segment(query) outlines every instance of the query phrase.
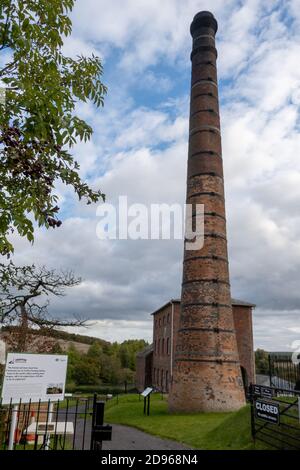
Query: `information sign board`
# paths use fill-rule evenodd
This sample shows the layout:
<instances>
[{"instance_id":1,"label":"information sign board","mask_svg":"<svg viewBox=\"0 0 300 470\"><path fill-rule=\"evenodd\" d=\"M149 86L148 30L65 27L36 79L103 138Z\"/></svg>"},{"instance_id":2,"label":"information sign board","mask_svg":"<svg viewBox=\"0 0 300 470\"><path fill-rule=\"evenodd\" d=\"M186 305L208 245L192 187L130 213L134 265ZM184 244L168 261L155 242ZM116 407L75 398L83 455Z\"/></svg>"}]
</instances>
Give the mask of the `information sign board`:
<instances>
[{"instance_id":1,"label":"information sign board","mask_svg":"<svg viewBox=\"0 0 300 470\"><path fill-rule=\"evenodd\" d=\"M8 353L6 363L2 393L2 404L8 404L10 403L15 404L32 402L45 401L54 401L63 400L64 396L68 357L64 355L32 354L12 353Z\"/></svg>"}]
</instances>

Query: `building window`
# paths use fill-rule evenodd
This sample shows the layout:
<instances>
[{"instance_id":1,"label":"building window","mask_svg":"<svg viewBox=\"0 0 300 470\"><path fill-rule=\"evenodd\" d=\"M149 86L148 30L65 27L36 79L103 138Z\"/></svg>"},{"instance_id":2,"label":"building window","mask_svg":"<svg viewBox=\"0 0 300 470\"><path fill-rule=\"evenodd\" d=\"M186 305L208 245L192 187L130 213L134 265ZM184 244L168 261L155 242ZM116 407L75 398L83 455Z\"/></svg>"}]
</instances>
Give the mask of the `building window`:
<instances>
[{"instance_id":1,"label":"building window","mask_svg":"<svg viewBox=\"0 0 300 470\"><path fill-rule=\"evenodd\" d=\"M164 343L164 339L162 339L162 354L163 356L165 352L164 349L164 345L165 347Z\"/></svg>"},{"instance_id":2,"label":"building window","mask_svg":"<svg viewBox=\"0 0 300 470\"><path fill-rule=\"evenodd\" d=\"M169 325L170 321L170 314L168 314L167 318L167 322Z\"/></svg>"},{"instance_id":3,"label":"building window","mask_svg":"<svg viewBox=\"0 0 300 470\"><path fill-rule=\"evenodd\" d=\"M158 341L158 356L160 353L160 338Z\"/></svg>"},{"instance_id":4,"label":"building window","mask_svg":"<svg viewBox=\"0 0 300 470\"><path fill-rule=\"evenodd\" d=\"M170 372L166 371L166 392L168 392L169 388L169 373Z\"/></svg>"},{"instance_id":5,"label":"building window","mask_svg":"<svg viewBox=\"0 0 300 470\"><path fill-rule=\"evenodd\" d=\"M162 392L164 388L164 372L165 371L161 370L161 388Z\"/></svg>"},{"instance_id":6,"label":"building window","mask_svg":"<svg viewBox=\"0 0 300 470\"><path fill-rule=\"evenodd\" d=\"M170 340L171 339L167 338L167 355L171 354L170 353L170 348L169 350L170 346Z\"/></svg>"},{"instance_id":7,"label":"building window","mask_svg":"<svg viewBox=\"0 0 300 470\"><path fill-rule=\"evenodd\" d=\"M161 326L161 317L159 320L159 326Z\"/></svg>"}]
</instances>

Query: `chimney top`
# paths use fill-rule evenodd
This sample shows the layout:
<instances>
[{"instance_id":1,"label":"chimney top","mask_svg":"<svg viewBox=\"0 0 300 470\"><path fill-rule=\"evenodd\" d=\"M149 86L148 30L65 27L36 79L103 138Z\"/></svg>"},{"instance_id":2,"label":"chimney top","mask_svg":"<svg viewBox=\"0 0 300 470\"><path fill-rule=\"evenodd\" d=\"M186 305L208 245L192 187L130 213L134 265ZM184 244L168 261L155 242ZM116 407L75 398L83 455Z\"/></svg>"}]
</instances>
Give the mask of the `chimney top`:
<instances>
[{"instance_id":1,"label":"chimney top","mask_svg":"<svg viewBox=\"0 0 300 470\"><path fill-rule=\"evenodd\" d=\"M211 12L207 11L202 11L198 13L197 13L194 18L190 29L193 39L196 35L197 30L202 27L208 27L213 29L215 33L217 32L218 28L218 24L214 16Z\"/></svg>"}]
</instances>

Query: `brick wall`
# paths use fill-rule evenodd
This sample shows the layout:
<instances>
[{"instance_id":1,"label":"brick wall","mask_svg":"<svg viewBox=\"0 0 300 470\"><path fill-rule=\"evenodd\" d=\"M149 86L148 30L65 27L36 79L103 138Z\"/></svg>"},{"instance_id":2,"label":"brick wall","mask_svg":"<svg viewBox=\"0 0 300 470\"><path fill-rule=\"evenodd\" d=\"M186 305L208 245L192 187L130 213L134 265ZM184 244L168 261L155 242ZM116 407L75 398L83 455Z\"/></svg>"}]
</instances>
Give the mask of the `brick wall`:
<instances>
[{"instance_id":1,"label":"brick wall","mask_svg":"<svg viewBox=\"0 0 300 470\"><path fill-rule=\"evenodd\" d=\"M177 340L177 333L179 327L180 309L180 301L174 300L163 307L153 314L153 343L152 347L148 348L143 352L137 355L136 386L139 391L143 391L147 386L152 385L159 390L168 392L172 375L172 368L171 359L173 359L173 367ZM232 306L239 356L241 366L245 369L248 384L255 381L255 361L253 345L252 310L252 305L240 305L236 303ZM172 332L172 308L173 310L173 350L171 355Z\"/></svg>"},{"instance_id":2,"label":"brick wall","mask_svg":"<svg viewBox=\"0 0 300 470\"><path fill-rule=\"evenodd\" d=\"M253 341L252 314L252 309L251 307L235 305L233 308L234 325L235 325L238 348L241 367L243 367L247 374L247 383L255 383L255 361Z\"/></svg>"},{"instance_id":3,"label":"brick wall","mask_svg":"<svg viewBox=\"0 0 300 470\"><path fill-rule=\"evenodd\" d=\"M171 351L172 333L172 304L168 305L153 316L154 331L153 338L153 367L152 371L153 377L152 381L154 386L160 390L164 391L168 391L171 368L171 359L172 355ZM174 347L173 349L173 355L174 353Z\"/></svg>"},{"instance_id":4,"label":"brick wall","mask_svg":"<svg viewBox=\"0 0 300 470\"><path fill-rule=\"evenodd\" d=\"M153 369L153 350L151 345L146 348L145 350L137 354L136 359L136 377L135 381L137 390L141 392L147 387L152 385L153 381L152 371Z\"/></svg>"}]
</instances>

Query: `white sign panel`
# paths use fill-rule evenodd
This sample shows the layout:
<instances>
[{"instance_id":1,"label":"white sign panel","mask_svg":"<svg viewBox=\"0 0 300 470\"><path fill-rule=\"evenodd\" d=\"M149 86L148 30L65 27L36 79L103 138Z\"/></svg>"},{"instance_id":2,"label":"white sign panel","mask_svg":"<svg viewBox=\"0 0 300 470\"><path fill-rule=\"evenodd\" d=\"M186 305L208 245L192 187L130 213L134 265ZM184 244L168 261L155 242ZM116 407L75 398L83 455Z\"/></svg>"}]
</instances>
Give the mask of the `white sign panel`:
<instances>
[{"instance_id":1,"label":"white sign panel","mask_svg":"<svg viewBox=\"0 0 300 470\"><path fill-rule=\"evenodd\" d=\"M23 403L43 401L52 401L63 400L64 396L68 357L63 355L31 354L13 353L8 353L7 358L2 393L2 404L14 403L13 404Z\"/></svg>"}]
</instances>

